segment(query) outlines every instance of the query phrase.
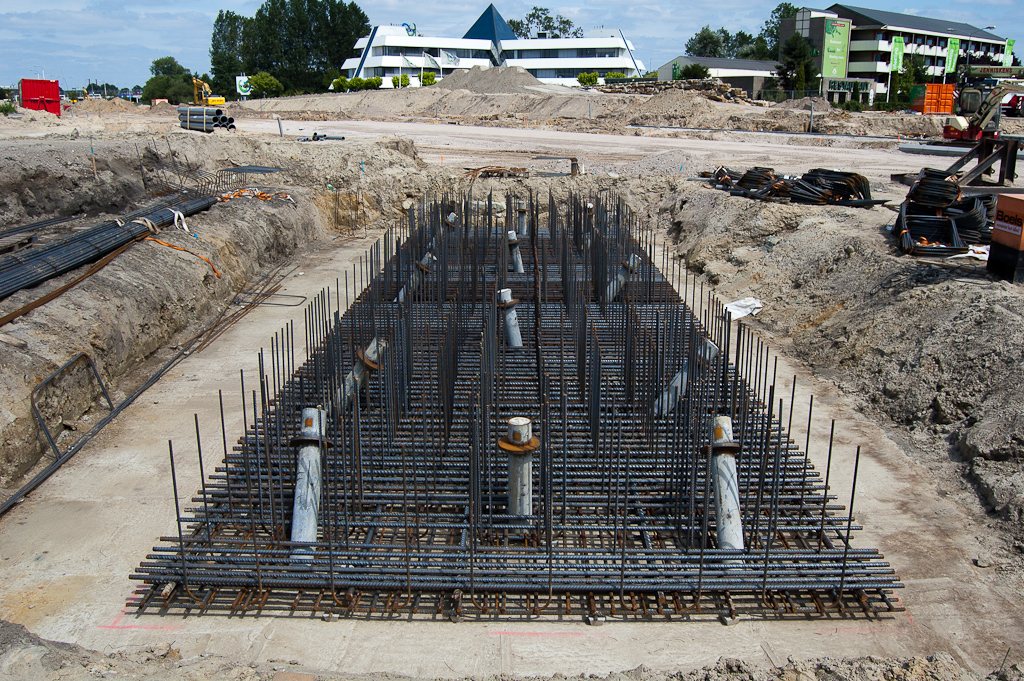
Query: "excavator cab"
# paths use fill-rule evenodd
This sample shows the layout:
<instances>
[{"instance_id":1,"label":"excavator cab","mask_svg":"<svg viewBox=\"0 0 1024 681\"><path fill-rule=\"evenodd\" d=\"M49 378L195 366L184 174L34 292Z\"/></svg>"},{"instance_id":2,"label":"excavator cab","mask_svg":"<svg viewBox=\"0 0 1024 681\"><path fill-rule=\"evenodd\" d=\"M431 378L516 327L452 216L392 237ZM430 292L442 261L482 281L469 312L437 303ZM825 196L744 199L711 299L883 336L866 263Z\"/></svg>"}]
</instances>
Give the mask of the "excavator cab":
<instances>
[{"instance_id":1,"label":"excavator cab","mask_svg":"<svg viewBox=\"0 0 1024 681\"><path fill-rule=\"evenodd\" d=\"M977 112L981 105L984 98L984 94L980 88L969 87L961 90L959 98L959 103L960 113L968 116Z\"/></svg>"}]
</instances>

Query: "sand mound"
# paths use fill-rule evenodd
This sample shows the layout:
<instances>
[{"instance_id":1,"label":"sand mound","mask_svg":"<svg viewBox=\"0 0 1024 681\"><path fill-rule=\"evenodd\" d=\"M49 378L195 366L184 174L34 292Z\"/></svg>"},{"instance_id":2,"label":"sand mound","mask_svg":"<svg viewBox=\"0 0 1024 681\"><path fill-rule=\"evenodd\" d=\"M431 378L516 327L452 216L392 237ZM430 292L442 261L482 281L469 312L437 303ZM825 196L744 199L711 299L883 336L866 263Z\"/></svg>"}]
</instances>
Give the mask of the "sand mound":
<instances>
[{"instance_id":1,"label":"sand mound","mask_svg":"<svg viewBox=\"0 0 1024 681\"><path fill-rule=\"evenodd\" d=\"M100 98L93 98L82 100L72 105L72 109L77 113L140 113L139 107L126 100L118 98L107 100Z\"/></svg>"},{"instance_id":2,"label":"sand mound","mask_svg":"<svg viewBox=\"0 0 1024 681\"><path fill-rule=\"evenodd\" d=\"M149 107L149 114L166 115L173 115L177 116L177 105L172 105L166 102L160 102Z\"/></svg>"},{"instance_id":3,"label":"sand mound","mask_svg":"<svg viewBox=\"0 0 1024 681\"><path fill-rule=\"evenodd\" d=\"M644 125L661 125L691 127L714 127L720 124L723 117L712 102L697 92L684 90L673 89L664 91L637 105L631 105L628 119L631 124Z\"/></svg>"},{"instance_id":4,"label":"sand mound","mask_svg":"<svg viewBox=\"0 0 1024 681\"><path fill-rule=\"evenodd\" d=\"M16 115L12 117L10 116L0 115L0 127L10 127L21 126L27 123L36 123L48 126L54 126L61 125L61 119L54 114L44 111L27 109L16 106Z\"/></svg>"},{"instance_id":5,"label":"sand mound","mask_svg":"<svg viewBox=\"0 0 1024 681\"><path fill-rule=\"evenodd\" d=\"M528 88L544 87L544 84L521 67L495 67L486 69L476 66L471 69L458 71L445 77L433 87L452 90L463 89L478 93L506 93L519 94L529 92Z\"/></svg>"},{"instance_id":6,"label":"sand mound","mask_svg":"<svg viewBox=\"0 0 1024 681\"><path fill-rule=\"evenodd\" d=\"M790 109L799 110L809 110L813 107L815 111L823 111L830 110L834 107L827 100L821 97L803 97L805 98L790 100L785 100L772 105L772 108Z\"/></svg>"}]
</instances>

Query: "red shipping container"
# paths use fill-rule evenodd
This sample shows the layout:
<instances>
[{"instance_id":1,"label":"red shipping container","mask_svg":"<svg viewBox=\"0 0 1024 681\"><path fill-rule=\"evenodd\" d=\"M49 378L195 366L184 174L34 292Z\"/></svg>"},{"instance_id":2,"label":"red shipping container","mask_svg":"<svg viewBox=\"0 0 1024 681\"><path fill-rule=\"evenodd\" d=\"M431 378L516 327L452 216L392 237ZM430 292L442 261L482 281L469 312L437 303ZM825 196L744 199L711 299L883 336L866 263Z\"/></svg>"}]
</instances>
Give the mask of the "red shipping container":
<instances>
[{"instance_id":1,"label":"red shipping container","mask_svg":"<svg viewBox=\"0 0 1024 681\"><path fill-rule=\"evenodd\" d=\"M57 80L27 79L22 79L19 85L21 106L27 109L47 111L60 117L61 113L59 84Z\"/></svg>"}]
</instances>

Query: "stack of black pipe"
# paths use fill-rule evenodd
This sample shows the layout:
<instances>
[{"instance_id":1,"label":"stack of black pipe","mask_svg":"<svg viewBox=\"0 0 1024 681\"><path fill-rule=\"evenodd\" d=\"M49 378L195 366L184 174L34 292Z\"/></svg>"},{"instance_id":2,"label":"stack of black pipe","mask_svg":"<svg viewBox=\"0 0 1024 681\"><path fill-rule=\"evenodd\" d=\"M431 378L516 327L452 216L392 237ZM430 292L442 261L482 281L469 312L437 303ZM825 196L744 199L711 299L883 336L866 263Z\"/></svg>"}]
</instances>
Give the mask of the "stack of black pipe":
<instances>
[{"instance_id":1,"label":"stack of black pipe","mask_svg":"<svg viewBox=\"0 0 1024 681\"><path fill-rule=\"evenodd\" d=\"M49 279L94 261L130 242L143 237L149 230L149 225L139 222L128 222L120 226L116 221L108 221L89 229L77 232L43 246L31 248L0 260L0 300L24 288L37 285ZM158 228L173 224L175 211L180 212L186 217L209 208L218 201L213 196L188 197L172 206L162 202L144 216Z\"/></svg>"},{"instance_id":2,"label":"stack of black pipe","mask_svg":"<svg viewBox=\"0 0 1024 681\"><path fill-rule=\"evenodd\" d=\"M230 130L235 130L234 119L227 112L221 109L210 107L192 107L183 105L178 107L179 120L181 127L190 130L212 133L215 128L220 127Z\"/></svg>"}]
</instances>

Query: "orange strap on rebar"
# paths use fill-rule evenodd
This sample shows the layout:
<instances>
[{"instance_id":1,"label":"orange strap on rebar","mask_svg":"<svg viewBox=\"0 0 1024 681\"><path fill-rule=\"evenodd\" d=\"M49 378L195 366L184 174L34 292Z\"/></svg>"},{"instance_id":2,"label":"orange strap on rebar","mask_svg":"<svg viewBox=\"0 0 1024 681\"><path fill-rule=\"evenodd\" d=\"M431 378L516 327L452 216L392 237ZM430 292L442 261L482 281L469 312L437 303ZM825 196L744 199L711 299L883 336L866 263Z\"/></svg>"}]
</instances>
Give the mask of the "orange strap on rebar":
<instances>
[{"instance_id":1,"label":"orange strap on rebar","mask_svg":"<svg viewBox=\"0 0 1024 681\"><path fill-rule=\"evenodd\" d=\"M207 258L184 248L150 237L145 237L145 240L150 241L187 253L204 260L210 265L217 278L221 278L221 275L214 264Z\"/></svg>"}]
</instances>

